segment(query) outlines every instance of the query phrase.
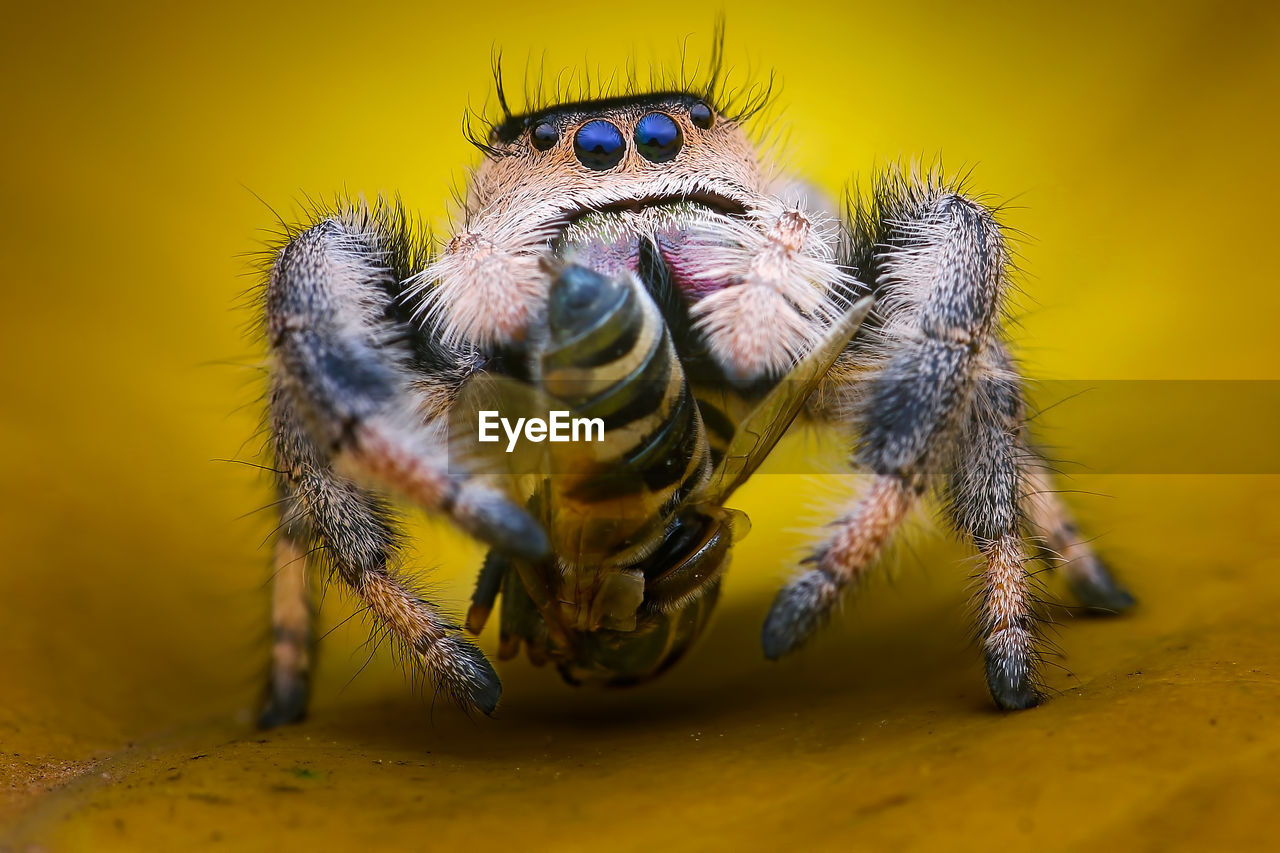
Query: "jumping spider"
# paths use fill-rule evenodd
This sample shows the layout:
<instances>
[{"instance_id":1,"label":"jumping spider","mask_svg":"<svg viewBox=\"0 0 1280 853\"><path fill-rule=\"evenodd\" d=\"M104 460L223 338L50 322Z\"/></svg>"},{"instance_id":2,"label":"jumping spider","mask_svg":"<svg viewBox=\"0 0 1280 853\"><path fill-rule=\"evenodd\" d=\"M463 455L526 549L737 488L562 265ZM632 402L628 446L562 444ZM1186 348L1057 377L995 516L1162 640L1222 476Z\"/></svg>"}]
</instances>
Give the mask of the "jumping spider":
<instances>
[{"instance_id":1,"label":"jumping spider","mask_svg":"<svg viewBox=\"0 0 1280 853\"><path fill-rule=\"evenodd\" d=\"M871 567L904 518L933 483L940 483L947 519L980 550L984 566L978 616L990 692L1001 709L1024 709L1039 702L1036 606L1026 565L1034 553L1058 566L1083 604L1098 611L1121 611L1134 602L1076 531L1027 435L1020 382L999 330L1011 267L1005 236L991 209L942 176L887 168L840 218L804 184L774 169L743 130L750 111L731 107L715 72L704 86L546 105L503 117L479 143L485 156L471 178L462 225L438 251L394 203L336 206L291 234L274 256L264 294L272 363L268 411L282 506L273 601L275 635L265 726L299 719L306 711L311 640L305 571L320 556L437 685L465 707L493 712L501 687L492 666L455 623L394 570L396 538L384 494L396 493L490 546L466 626L478 633L501 591L501 655L553 661L568 679L623 685L655 675L681 656L705 625L742 518L722 505L797 415L852 430L852 468L869 474L866 490L774 602L763 629L763 652L772 659L796 650ZM456 463L450 422L475 379L494 378L605 416L607 442L562 484L546 467L537 487L520 495Z\"/></svg>"}]
</instances>

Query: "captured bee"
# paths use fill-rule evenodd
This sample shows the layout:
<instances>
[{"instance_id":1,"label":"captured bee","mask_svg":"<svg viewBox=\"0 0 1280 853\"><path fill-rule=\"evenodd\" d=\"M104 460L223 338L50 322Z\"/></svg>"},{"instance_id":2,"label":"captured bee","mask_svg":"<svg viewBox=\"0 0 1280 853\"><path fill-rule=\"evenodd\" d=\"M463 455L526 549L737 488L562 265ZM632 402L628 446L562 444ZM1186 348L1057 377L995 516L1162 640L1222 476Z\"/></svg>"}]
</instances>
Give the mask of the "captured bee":
<instances>
[{"instance_id":1,"label":"captured bee","mask_svg":"<svg viewBox=\"0 0 1280 853\"><path fill-rule=\"evenodd\" d=\"M831 328L826 341L768 390L722 449L712 449L701 416L719 401L690 385L660 310L636 275L625 273L613 280L585 266L569 265L552 274L543 344L536 347L536 390L486 377L479 377L450 412L465 452L485 440L467 428L481 422L481 406L505 405L505 410L549 415L558 410L599 420L599 441L551 444L532 460L513 460L508 470L532 475L528 508L550 534L550 558L538 563L491 550L480 576L466 627L479 634L498 594L502 592L500 659L514 658L523 642L535 663L553 660L568 682L620 685L642 682L666 669L685 653L709 620L732 544L750 528L744 514L726 509L722 503L765 457L848 342L870 307L870 298L862 299ZM467 471L483 470L485 464L465 454Z\"/></svg>"},{"instance_id":2,"label":"captured bee","mask_svg":"<svg viewBox=\"0 0 1280 853\"><path fill-rule=\"evenodd\" d=\"M1102 614L1123 611L1134 600L1079 534L1028 434L1019 377L1000 328L1011 270L1006 238L992 209L940 174L883 169L867 194L851 194L844 214L757 149L747 129L759 98L726 98L717 51L707 80L654 91L509 109L476 142L484 156L471 177L460 224L445 243L436 245L396 203L338 205L291 232L272 258L263 301L271 361L269 418L282 517L275 548L272 667L264 727L300 719L307 710L312 635L306 573L318 563L343 583L434 684L465 708L493 712L502 692L495 669L466 635L498 622L500 659L524 652L576 684L630 685L658 676L687 653L709 622L727 567L750 524L727 503L797 419L846 433L851 468L867 474L865 487L775 599L762 627L763 652L774 660L800 647L870 571L912 508L933 490L947 519L982 555L978 626L991 696L1000 709L1024 709L1040 702L1038 606L1028 566L1034 557L1058 567L1085 608ZM489 548L464 626L410 584L398 566L392 497L439 515ZM557 439L558 414L582 432Z\"/></svg>"}]
</instances>

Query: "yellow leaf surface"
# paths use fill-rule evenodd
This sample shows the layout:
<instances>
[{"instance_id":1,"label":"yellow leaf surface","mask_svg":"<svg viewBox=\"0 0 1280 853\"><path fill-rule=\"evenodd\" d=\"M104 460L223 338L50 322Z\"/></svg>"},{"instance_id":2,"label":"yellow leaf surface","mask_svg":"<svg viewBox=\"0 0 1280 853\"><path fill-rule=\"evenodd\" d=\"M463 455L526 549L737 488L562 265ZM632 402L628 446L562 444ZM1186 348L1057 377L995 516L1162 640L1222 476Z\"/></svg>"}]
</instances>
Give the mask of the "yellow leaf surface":
<instances>
[{"instance_id":1,"label":"yellow leaf surface","mask_svg":"<svg viewBox=\"0 0 1280 853\"><path fill-rule=\"evenodd\" d=\"M762 661L758 632L769 603L819 525L835 516L855 485L849 477L814 474L813 441L797 436L733 498L754 529L737 551L709 637L656 684L615 694L575 690L522 660L500 665L505 697L495 718L470 720L411 685L336 584L325 592L313 714L304 724L262 734L251 727L266 664L271 489L263 473L224 459L258 462L262 344L242 333L254 316L242 299L276 209L291 220L303 195L397 193L443 230L449 188L476 156L458 133L463 110L485 103L490 45L504 47L510 92L545 49L549 85L562 67L622 68L628 56L670 58L687 32L690 62L702 57L718 4L387 4L371 8L316 1L290 9L235 2L208 7L149 4L7 10L0 47L3 309L0 313L0 543L0 850L653 849L1267 849L1274 839L1280 775L1280 528L1276 452L1279 290L1272 266L1280 15L1263 4L888 4L734 4L728 10L730 64L777 68L793 163L833 192L880 160L942 153L951 167L974 166L973 188L1007 200L1026 275L1015 334L1031 375L1073 381L1202 379L1211 401L1173 406L1139 396L1087 418L1068 401L1039 419L1059 458L1105 461L1064 483L1071 505L1141 604L1123 619L1089 619L1056 608L1047 705L1011 716L993 711L969 632L970 552L923 522L813 647L777 665ZM481 552L442 525L414 519L411 564L460 613Z\"/></svg>"}]
</instances>

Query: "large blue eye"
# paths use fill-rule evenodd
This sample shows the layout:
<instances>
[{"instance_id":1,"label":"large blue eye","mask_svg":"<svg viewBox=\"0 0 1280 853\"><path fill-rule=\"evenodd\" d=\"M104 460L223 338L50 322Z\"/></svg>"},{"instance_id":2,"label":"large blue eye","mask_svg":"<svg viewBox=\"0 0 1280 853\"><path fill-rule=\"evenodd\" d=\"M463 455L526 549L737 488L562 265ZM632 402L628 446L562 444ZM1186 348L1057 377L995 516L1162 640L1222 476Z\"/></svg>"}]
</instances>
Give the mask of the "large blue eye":
<instances>
[{"instance_id":1,"label":"large blue eye","mask_svg":"<svg viewBox=\"0 0 1280 853\"><path fill-rule=\"evenodd\" d=\"M625 141L622 134L616 126L605 120L592 120L581 126L574 137L574 147L577 158L586 166L594 170L607 170L617 165L625 152Z\"/></svg>"},{"instance_id":2,"label":"large blue eye","mask_svg":"<svg viewBox=\"0 0 1280 853\"><path fill-rule=\"evenodd\" d=\"M647 114L640 119L635 128L635 140L639 151L647 159L656 163L669 161L677 155L682 146L682 135L678 124L668 115L656 112Z\"/></svg>"}]
</instances>

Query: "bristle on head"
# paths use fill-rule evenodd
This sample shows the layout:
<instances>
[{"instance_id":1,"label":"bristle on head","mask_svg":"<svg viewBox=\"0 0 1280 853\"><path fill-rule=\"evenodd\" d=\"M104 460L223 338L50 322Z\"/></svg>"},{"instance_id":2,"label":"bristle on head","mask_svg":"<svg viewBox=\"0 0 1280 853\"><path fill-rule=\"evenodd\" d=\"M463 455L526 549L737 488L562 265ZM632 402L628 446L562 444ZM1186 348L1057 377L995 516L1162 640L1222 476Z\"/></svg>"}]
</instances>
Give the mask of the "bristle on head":
<instances>
[{"instance_id":1,"label":"bristle on head","mask_svg":"<svg viewBox=\"0 0 1280 853\"><path fill-rule=\"evenodd\" d=\"M522 106L518 111L512 108L504 78L501 52L495 51L491 59L497 114L469 112L464 121L464 133L470 142L490 156L499 154L498 144L519 134L528 124L532 117L550 110L611 101L621 101L664 94L688 94L704 99L719 115L740 123L764 111L772 102L776 87L776 76L771 72L761 81L748 72L736 80L724 63L725 25L722 16L715 23L709 60L706 64L689 62L685 44L681 43L678 63L673 67L652 69L646 80L642 79L633 57L627 64L625 75L593 76L589 67L584 67L575 74L560 73L550 82L545 72L545 55L536 70L526 64Z\"/></svg>"}]
</instances>

